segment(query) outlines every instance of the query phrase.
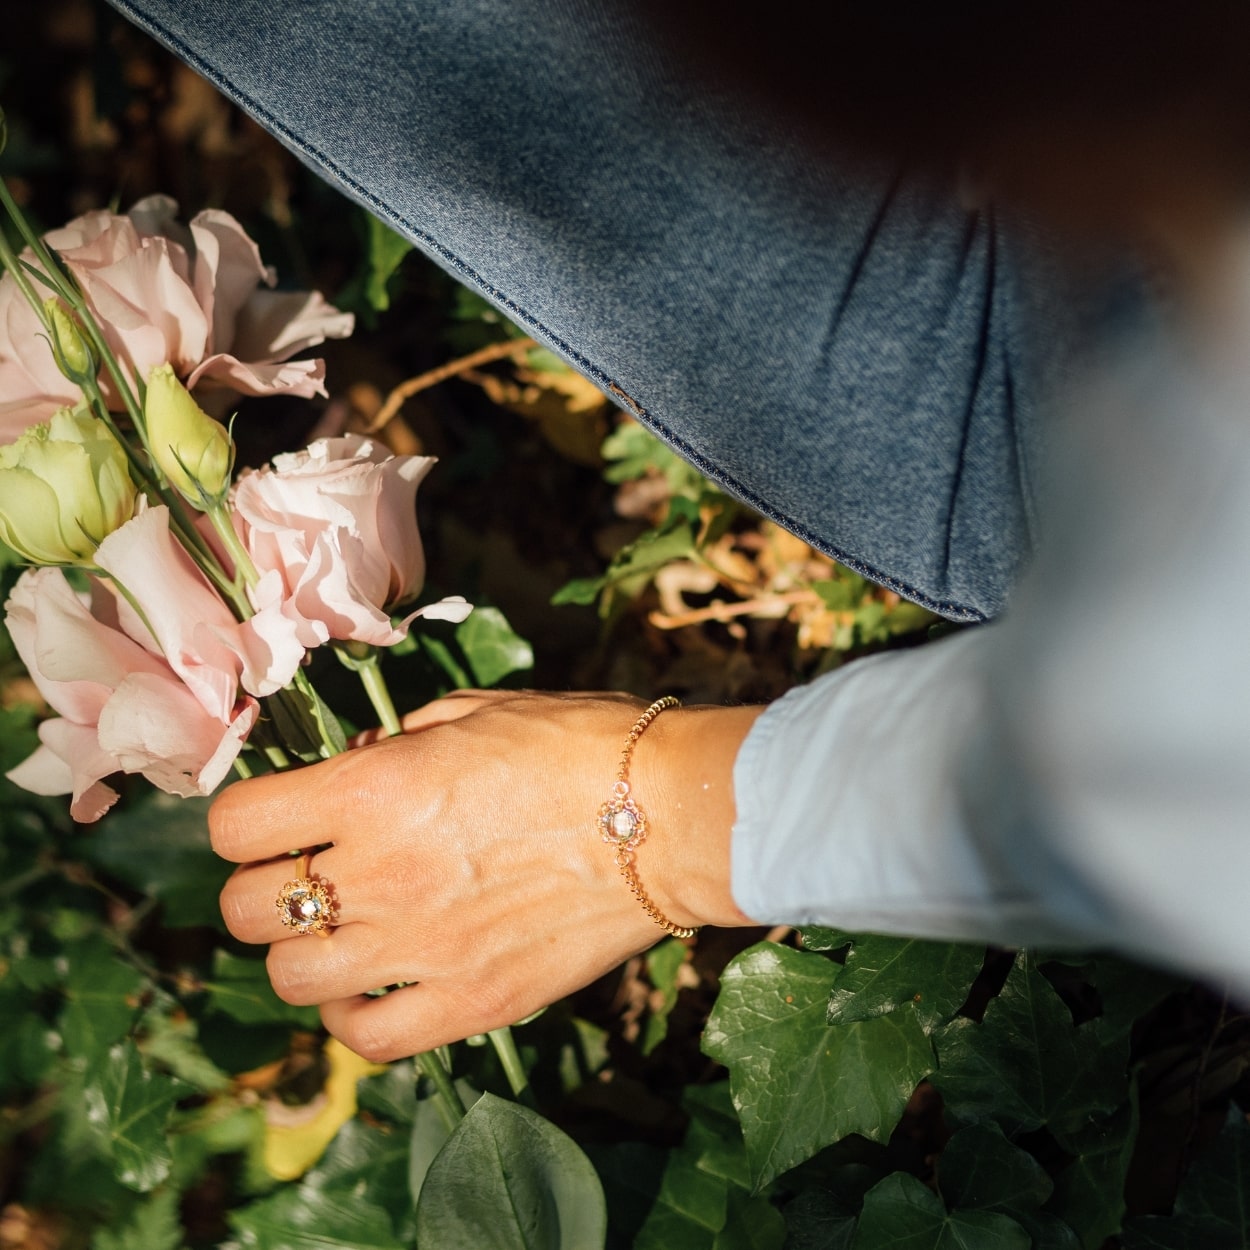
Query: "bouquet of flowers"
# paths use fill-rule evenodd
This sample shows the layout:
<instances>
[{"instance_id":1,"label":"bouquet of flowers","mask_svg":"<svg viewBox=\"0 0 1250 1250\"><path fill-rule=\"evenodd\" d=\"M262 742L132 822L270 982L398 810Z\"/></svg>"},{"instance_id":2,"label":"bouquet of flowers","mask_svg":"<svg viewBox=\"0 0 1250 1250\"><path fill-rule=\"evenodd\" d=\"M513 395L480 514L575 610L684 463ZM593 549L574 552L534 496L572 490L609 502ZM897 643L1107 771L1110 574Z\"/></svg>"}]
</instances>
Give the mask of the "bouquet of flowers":
<instances>
[{"instance_id":1,"label":"bouquet of flowers","mask_svg":"<svg viewBox=\"0 0 1250 1250\"><path fill-rule=\"evenodd\" d=\"M27 246L20 254L0 235L0 539L28 563L5 607L17 651L55 717L40 724L40 747L8 775L39 795L70 794L74 819L94 822L118 799L107 776L137 772L172 795L208 794L227 776L327 757L345 746L338 723L310 682L303 663L311 650L327 644L360 673L383 727L397 731L399 723L378 669L379 650L403 640L417 615L462 621L471 607L458 596L393 617L421 591L425 564L415 516L415 493L433 460L396 454L358 434L327 438L235 477L235 447L225 414L232 394L324 396L323 361L289 359L298 351L350 333L353 321L313 292L278 292L256 246L230 214L206 210L183 226L169 198L150 196L122 215L93 211L40 239L0 182L0 201Z\"/></svg>"}]
</instances>

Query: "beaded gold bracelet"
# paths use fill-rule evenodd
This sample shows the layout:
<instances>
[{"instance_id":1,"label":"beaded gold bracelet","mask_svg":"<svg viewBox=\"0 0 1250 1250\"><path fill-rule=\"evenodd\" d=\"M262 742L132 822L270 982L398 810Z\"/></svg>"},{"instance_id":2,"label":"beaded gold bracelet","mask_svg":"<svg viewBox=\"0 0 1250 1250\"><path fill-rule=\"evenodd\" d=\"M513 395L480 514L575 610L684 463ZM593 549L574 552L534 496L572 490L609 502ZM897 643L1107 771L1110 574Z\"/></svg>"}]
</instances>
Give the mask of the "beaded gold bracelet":
<instances>
[{"instance_id":1,"label":"beaded gold bracelet","mask_svg":"<svg viewBox=\"0 0 1250 1250\"><path fill-rule=\"evenodd\" d=\"M603 841L616 848L614 862L635 897L649 917L666 932L678 938L689 938L697 932L699 928L679 925L667 918L651 899L639 880L634 863L634 850L646 836L648 825L646 814L632 796L628 778L632 753L637 742L648 727L664 710L680 707L680 700L670 695L656 700L639 717L626 737L611 798L599 808L598 821Z\"/></svg>"}]
</instances>

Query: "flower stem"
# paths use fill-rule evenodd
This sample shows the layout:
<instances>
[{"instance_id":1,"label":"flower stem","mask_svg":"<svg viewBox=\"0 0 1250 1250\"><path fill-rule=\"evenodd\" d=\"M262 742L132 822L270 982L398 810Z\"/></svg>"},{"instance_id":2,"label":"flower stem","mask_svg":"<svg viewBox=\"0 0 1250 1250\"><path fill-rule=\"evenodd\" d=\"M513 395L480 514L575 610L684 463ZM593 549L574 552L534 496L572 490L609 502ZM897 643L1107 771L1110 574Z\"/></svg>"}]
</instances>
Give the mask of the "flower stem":
<instances>
[{"instance_id":1,"label":"flower stem","mask_svg":"<svg viewBox=\"0 0 1250 1250\"><path fill-rule=\"evenodd\" d=\"M367 656L355 657L352 665L359 674L361 682L381 725L390 736L402 733L402 725L381 669L380 656L376 649L371 649Z\"/></svg>"},{"instance_id":2,"label":"flower stem","mask_svg":"<svg viewBox=\"0 0 1250 1250\"><path fill-rule=\"evenodd\" d=\"M416 1055L415 1059L419 1072L429 1079L435 1090L435 1100L441 1115L448 1129L453 1132L466 1113L466 1108L443 1061L435 1050Z\"/></svg>"},{"instance_id":3,"label":"flower stem","mask_svg":"<svg viewBox=\"0 0 1250 1250\"><path fill-rule=\"evenodd\" d=\"M490 1031L487 1035L495 1050L513 1093L520 1103L532 1106L535 1101L510 1027L506 1026Z\"/></svg>"}]
</instances>

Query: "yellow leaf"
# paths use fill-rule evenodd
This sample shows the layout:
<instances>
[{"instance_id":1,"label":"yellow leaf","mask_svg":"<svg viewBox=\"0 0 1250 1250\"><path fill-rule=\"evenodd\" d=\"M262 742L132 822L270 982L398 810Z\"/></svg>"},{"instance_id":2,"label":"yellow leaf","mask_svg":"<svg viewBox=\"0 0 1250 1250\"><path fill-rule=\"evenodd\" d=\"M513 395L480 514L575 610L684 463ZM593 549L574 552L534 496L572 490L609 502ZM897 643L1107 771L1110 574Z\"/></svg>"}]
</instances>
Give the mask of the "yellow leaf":
<instances>
[{"instance_id":1,"label":"yellow leaf","mask_svg":"<svg viewBox=\"0 0 1250 1250\"><path fill-rule=\"evenodd\" d=\"M340 1127L354 1116L357 1108L356 1085L363 1077L383 1072L385 1068L365 1060L331 1037L325 1045L328 1074L324 1088L311 1102L298 1106L287 1106L274 1099L265 1103L265 1132L263 1159L267 1171L277 1179L286 1181L298 1178L318 1161Z\"/></svg>"}]
</instances>

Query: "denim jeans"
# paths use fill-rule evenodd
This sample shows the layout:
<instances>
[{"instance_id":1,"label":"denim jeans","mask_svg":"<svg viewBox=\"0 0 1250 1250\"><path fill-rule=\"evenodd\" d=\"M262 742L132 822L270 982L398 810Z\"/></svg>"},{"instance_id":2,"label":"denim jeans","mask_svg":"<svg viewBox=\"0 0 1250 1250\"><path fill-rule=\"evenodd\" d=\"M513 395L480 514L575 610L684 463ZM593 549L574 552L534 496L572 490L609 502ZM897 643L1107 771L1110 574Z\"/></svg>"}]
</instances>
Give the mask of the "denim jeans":
<instances>
[{"instance_id":1,"label":"denim jeans","mask_svg":"<svg viewBox=\"0 0 1250 1250\"><path fill-rule=\"evenodd\" d=\"M1046 405L1086 336L1084 312L1039 238L986 212L961 209L951 182L860 162L815 161L795 142L706 87L694 85L615 8L550 0L115 0L116 7L175 51L319 171L590 378L709 477L842 563L953 619L978 620L997 614L1034 539L1034 501Z\"/></svg>"}]
</instances>

